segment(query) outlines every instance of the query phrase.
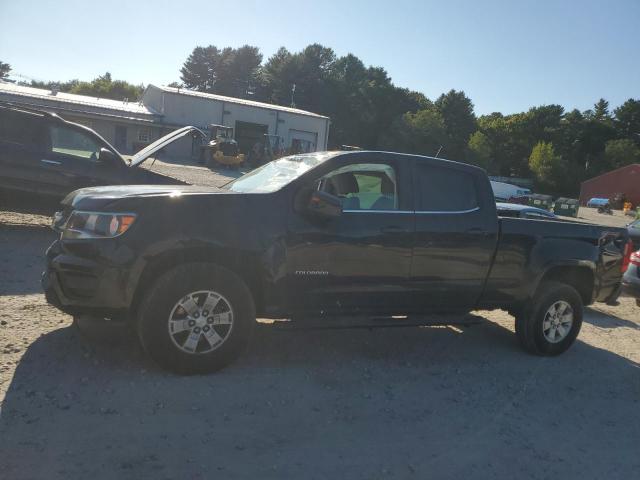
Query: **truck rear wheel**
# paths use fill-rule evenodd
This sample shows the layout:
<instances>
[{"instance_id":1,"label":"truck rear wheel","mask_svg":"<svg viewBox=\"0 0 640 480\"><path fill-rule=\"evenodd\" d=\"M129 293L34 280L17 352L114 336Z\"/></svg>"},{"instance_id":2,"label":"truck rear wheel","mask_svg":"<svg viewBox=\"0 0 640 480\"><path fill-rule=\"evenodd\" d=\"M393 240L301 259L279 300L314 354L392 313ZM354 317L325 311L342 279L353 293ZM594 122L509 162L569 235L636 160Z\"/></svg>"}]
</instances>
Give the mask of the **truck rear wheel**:
<instances>
[{"instance_id":1,"label":"truck rear wheel","mask_svg":"<svg viewBox=\"0 0 640 480\"><path fill-rule=\"evenodd\" d=\"M561 354L571 346L577 337L581 328L583 315L583 304L579 293L571 286L560 282L551 281L542 283L530 303L516 316L516 333L523 348L534 354L550 356Z\"/></svg>"},{"instance_id":2,"label":"truck rear wheel","mask_svg":"<svg viewBox=\"0 0 640 480\"><path fill-rule=\"evenodd\" d=\"M225 268L212 264L191 263L179 266L163 274L148 291L142 301L138 313L138 334L143 347L153 360L165 369L184 374L205 373L212 372L224 367L234 360L246 345L255 323L255 307L249 290L239 277Z\"/></svg>"}]
</instances>

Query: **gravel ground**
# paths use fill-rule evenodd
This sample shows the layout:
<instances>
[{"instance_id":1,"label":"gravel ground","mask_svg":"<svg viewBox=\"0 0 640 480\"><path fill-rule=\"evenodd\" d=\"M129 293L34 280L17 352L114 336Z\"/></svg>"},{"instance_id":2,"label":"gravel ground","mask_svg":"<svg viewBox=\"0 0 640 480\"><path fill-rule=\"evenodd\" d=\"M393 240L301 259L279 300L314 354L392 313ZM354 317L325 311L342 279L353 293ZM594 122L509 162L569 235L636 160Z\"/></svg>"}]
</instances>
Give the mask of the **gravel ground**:
<instances>
[{"instance_id":1,"label":"gravel ground","mask_svg":"<svg viewBox=\"0 0 640 480\"><path fill-rule=\"evenodd\" d=\"M168 161L154 160L150 159L142 163L142 168L148 169L161 174L176 178L191 184L219 187L233 179L238 177L247 171L246 169L221 169L213 170L196 163L191 163L187 164Z\"/></svg>"},{"instance_id":2,"label":"gravel ground","mask_svg":"<svg viewBox=\"0 0 640 480\"><path fill-rule=\"evenodd\" d=\"M165 373L148 361L132 338L124 334L107 344L89 340L76 331L71 318L46 304L39 285L43 251L53 239L48 217L0 211L0 479L345 478L530 478L631 479L640 473L640 310L631 299L623 298L617 307L598 305L587 310L583 330L573 348L558 358L540 358L524 354L516 344L512 318L504 312L475 312L480 323L465 327L420 327L343 330L288 330L260 323L248 350L239 361L216 375L181 377Z\"/></svg>"}]
</instances>

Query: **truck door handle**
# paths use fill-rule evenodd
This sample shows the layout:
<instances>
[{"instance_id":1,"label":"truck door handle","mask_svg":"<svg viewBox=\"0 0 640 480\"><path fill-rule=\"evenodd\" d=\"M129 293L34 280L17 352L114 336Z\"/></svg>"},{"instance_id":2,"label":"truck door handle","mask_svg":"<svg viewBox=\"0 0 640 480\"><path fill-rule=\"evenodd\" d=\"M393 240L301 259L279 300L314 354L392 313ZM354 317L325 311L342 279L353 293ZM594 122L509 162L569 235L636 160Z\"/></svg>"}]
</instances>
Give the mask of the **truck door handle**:
<instances>
[{"instance_id":1,"label":"truck door handle","mask_svg":"<svg viewBox=\"0 0 640 480\"><path fill-rule=\"evenodd\" d=\"M406 233L406 229L396 226L388 226L380 228L381 233Z\"/></svg>"},{"instance_id":2,"label":"truck door handle","mask_svg":"<svg viewBox=\"0 0 640 480\"><path fill-rule=\"evenodd\" d=\"M62 164L62 162L58 161L45 159L41 159L41 162L46 164L58 166Z\"/></svg>"}]
</instances>

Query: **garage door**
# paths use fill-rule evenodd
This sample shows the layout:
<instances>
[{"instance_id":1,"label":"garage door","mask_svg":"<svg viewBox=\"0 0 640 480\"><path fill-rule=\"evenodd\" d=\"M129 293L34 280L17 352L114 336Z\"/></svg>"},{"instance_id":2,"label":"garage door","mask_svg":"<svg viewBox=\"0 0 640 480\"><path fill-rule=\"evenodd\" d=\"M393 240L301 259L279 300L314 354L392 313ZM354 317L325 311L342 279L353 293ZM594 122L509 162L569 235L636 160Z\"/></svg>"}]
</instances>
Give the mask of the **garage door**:
<instances>
[{"instance_id":1,"label":"garage door","mask_svg":"<svg viewBox=\"0 0 640 480\"><path fill-rule=\"evenodd\" d=\"M266 125L252 123L246 122L236 121L235 126L235 139L238 143L239 149L241 153L247 154L256 143L264 141L264 136L268 131L268 126Z\"/></svg>"},{"instance_id":2,"label":"garage door","mask_svg":"<svg viewBox=\"0 0 640 480\"><path fill-rule=\"evenodd\" d=\"M290 129L289 134L291 149L292 153L305 153L312 152L316 150L317 142L317 133L298 130Z\"/></svg>"}]
</instances>

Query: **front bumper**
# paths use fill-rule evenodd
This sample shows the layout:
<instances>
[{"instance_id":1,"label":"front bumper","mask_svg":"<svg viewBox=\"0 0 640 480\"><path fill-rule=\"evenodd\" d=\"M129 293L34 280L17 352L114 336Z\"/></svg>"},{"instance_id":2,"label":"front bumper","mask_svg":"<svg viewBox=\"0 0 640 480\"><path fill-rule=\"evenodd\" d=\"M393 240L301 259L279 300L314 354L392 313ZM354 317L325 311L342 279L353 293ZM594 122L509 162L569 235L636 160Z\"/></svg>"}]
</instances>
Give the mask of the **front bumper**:
<instances>
[{"instance_id":1,"label":"front bumper","mask_svg":"<svg viewBox=\"0 0 640 480\"><path fill-rule=\"evenodd\" d=\"M112 316L127 310L131 302L131 296L127 288L130 273L128 268L105 254L114 253L114 248L106 243L100 244L99 242L65 245L58 239L49 248L46 253L46 268L42 275L41 283L48 303L70 314L85 314ZM121 260L126 258L120 248L115 258Z\"/></svg>"}]
</instances>

